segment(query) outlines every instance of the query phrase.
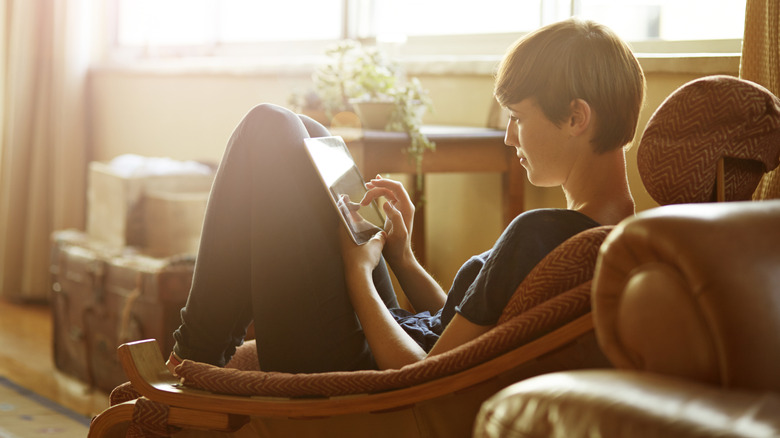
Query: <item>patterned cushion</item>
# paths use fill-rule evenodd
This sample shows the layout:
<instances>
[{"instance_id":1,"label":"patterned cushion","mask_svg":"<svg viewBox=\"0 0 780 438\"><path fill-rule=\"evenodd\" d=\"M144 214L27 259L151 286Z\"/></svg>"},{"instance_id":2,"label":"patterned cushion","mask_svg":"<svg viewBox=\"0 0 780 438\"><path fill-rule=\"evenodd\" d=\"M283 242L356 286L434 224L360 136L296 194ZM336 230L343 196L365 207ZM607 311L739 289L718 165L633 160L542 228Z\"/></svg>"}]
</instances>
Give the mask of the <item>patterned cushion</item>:
<instances>
[{"instance_id":1,"label":"patterned cushion","mask_svg":"<svg viewBox=\"0 0 780 438\"><path fill-rule=\"evenodd\" d=\"M216 367L208 364L185 360L176 369L184 385L217 393L240 395L285 397L334 396L377 392L413 386L467 369L496 357L566 324L589 311L590 307L590 281L561 294L507 321L480 337L450 351L404 367L399 370L372 370L302 374L255 371L244 371Z\"/></svg>"},{"instance_id":2,"label":"patterned cushion","mask_svg":"<svg viewBox=\"0 0 780 438\"><path fill-rule=\"evenodd\" d=\"M135 400L133 415L126 433L126 438L159 437L169 437L172 430L168 425L168 418L169 406L148 399L137 392L130 382L126 382L116 387L109 396L110 407L119 404L129 401Z\"/></svg>"},{"instance_id":3,"label":"patterned cushion","mask_svg":"<svg viewBox=\"0 0 780 438\"><path fill-rule=\"evenodd\" d=\"M513 295L499 319L500 324L565 291L569 290L592 279L600 246L614 226L602 226L583 231L562 243L549 254L531 270Z\"/></svg>"},{"instance_id":4,"label":"patterned cushion","mask_svg":"<svg viewBox=\"0 0 780 438\"><path fill-rule=\"evenodd\" d=\"M231 368L241 370L260 370L259 361L257 353L256 340L252 339L243 343L241 346L237 347L235 353L228 363L225 366L225 368Z\"/></svg>"},{"instance_id":5,"label":"patterned cushion","mask_svg":"<svg viewBox=\"0 0 780 438\"><path fill-rule=\"evenodd\" d=\"M155 402L144 397L141 397L136 400L132 419L126 433L126 438L142 438L169 437L174 429L168 426L168 420L169 406L161 403Z\"/></svg>"},{"instance_id":6,"label":"patterned cushion","mask_svg":"<svg viewBox=\"0 0 780 438\"><path fill-rule=\"evenodd\" d=\"M780 100L760 85L730 76L710 76L687 83L671 94L656 111L648 122L640 142L637 155L639 171L644 185L652 197L662 205L681 203L714 201L717 163L722 156L725 160L725 200L749 200L764 173L777 167L780 161Z\"/></svg>"},{"instance_id":7,"label":"patterned cushion","mask_svg":"<svg viewBox=\"0 0 780 438\"><path fill-rule=\"evenodd\" d=\"M130 382L126 382L121 384L112 390L109 396L109 400L110 406L112 406L136 399L142 396L137 392Z\"/></svg>"},{"instance_id":8,"label":"patterned cushion","mask_svg":"<svg viewBox=\"0 0 780 438\"><path fill-rule=\"evenodd\" d=\"M496 357L566 324L590 310L590 287L599 247L612 227L604 226L583 231L560 245L532 270L514 294L497 327L484 335L451 351L407 366L399 370L336 372L308 374L293 374L220 368L207 364L185 360L176 370L186 386L227 394L287 397L322 396L334 396L384 391L412 386L464 370Z\"/></svg>"}]
</instances>

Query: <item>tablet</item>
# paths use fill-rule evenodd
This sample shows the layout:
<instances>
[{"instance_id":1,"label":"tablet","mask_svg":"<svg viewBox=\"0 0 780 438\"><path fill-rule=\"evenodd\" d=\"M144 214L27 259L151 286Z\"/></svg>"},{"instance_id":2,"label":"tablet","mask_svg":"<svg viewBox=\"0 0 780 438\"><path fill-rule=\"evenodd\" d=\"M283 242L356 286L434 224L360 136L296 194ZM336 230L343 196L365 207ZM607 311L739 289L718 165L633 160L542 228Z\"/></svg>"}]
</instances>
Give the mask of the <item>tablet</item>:
<instances>
[{"instance_id":1,"label":"tablet","mask_svg":"<svg viewBox=\"0 0 780 438\"><path fill-rule=\"evenodd\" d=\"M354 242L361 245L368 241L375 233L383 229L385 221L384 213L375 201L363 207L359 204L367 191L364 180L357 167L343 139L338 136L326 137L308 138L304 140L306 150L331 200L333 206L338 211L342 221L349 231Z\"/></svg>"}]
</instances>

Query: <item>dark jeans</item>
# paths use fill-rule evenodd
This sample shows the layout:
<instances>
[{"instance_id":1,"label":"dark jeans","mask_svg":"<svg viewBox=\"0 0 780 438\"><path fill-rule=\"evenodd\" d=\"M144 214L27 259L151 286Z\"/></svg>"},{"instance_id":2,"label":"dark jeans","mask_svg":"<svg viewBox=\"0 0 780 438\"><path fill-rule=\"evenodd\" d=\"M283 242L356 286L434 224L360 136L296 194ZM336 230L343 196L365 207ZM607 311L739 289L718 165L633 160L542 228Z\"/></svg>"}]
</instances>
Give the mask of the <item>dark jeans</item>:
<instances>
[{"instance_id":1,"label":"dark jeans","mask_svg":"<svg viewBox=\"0 0 780 438\"><path fill-rule=\"evenodd\" d=\"M182 324L174 333L176 343L174 350L180 357L223 366L243 341L249 323L254 319L260 368L267 371L318 372L375 368L375 364L347 294L337 231L339 218L304 149L303 138L331 135L320 123L273 105L259 105L250 111L234 131L219 167L207 207L191 291L185 307L181 312ZM382 261L374 272L374 281L388 308L398 306L386 266Z\"/></svg>"}]
</instances>

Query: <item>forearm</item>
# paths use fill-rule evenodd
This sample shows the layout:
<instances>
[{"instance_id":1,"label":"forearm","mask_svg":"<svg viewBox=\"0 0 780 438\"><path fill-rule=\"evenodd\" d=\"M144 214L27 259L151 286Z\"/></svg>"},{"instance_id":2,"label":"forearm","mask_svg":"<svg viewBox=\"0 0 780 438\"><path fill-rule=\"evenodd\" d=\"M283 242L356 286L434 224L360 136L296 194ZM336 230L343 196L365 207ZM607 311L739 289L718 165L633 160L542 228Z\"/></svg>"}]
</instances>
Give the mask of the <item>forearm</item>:
<instances>
[{"instance_id":1,"label":"forearm","mask_svg":"<svg viewBox=\"0 0 780 438\"><path fill-rule=\"evenodd\" d=\"M398 369L405 365L416 362L425 358L426 353L397 323L383 303L373 284L369 269L355 269L347 272L347 285L353 306L363 328L369 346L380 369Z\"/></svg>"},{"instance_id":2,"label":"forearm","mask_svg":"<svg viewBox=\"0 0 780 438\"><path fill-rule=\"evenodd\" d=\"M429 311L433 313L442 308L446 300L446 294L439 284L420 264L412 252L409 249L405 255L391 259L387 259L406 296L414 308L416 312Z\"/></svg>"}]
</instances>

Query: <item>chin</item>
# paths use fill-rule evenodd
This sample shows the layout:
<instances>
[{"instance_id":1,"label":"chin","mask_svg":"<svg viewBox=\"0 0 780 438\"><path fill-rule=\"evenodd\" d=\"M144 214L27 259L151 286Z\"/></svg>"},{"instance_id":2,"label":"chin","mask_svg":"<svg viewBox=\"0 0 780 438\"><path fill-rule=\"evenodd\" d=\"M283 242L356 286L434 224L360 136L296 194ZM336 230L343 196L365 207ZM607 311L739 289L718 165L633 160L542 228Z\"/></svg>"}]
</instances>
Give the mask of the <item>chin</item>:
<instances>
[{"instance_id":1,"label":"chin","mask_svg":"<svg viewBox=\"0 0 780 438\"><path fill-rule=\"evenodd\" d=\"M541 188L548 188L557 187L561 186L561 183L553 181L541 179L534 176L530 172L526 171L527 179L533 186Z\"/></svg>"}]
</instances>

